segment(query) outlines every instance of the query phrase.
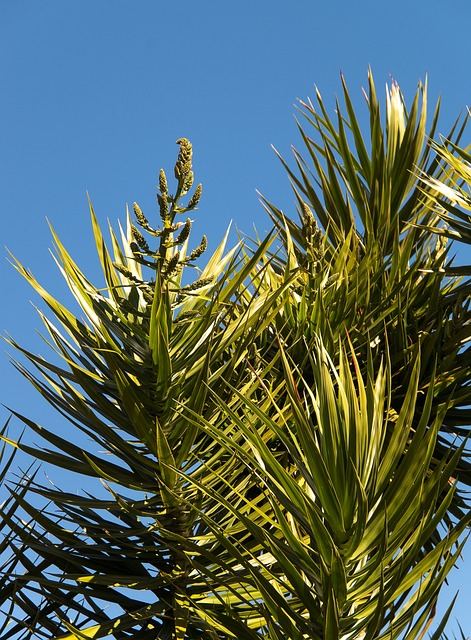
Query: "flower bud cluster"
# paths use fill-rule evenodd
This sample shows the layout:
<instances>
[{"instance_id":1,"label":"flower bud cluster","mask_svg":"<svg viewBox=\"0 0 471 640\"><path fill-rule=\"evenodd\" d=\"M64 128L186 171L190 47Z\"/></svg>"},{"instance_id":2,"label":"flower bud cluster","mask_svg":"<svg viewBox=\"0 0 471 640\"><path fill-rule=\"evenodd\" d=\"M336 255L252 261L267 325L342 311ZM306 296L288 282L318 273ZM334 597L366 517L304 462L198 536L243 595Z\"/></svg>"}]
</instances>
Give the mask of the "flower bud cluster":
<instances>
[{"instance_id":1,"label":"flower bud cluster","mask_svg":"<svg viewBox=\"0 0 471 640\"><path fill-rule=\"evenodd\" d=\"M302 228L302 233L305 245L306 251L307 262L313 267L315 272L317 273L320 267L320 263L324 257L323 235L309 206L305 203L303 203Z\"/></svg>"},{"instance_id":2,"label":"flower bud cluster","mask_svg":"<svg viewBox=\"0 0 471 640\"><path fill-rule=\"evenodd\" d=\"M207 239L205 235L204 235L200 243L197 248L192 251L189 257L189 260L192 261L196 260L198 258L206 251L207 247Z\"/></svg>"},{"instance_id":3,"label":"flower bud cluster","mask_svg":"<svg viewBox=\"0 0 471 640\"><path fill-rule=\"evenodd\" d=\"M191 188L193 184L194 180L194 175L193 171L191 171L187 174L182 190L182 195L186 195Z\"/></svg>"},{"instance_id":4,"label":"flower bud cluster","mask_svg":"<svg viewBox=\"0 0 471 640\"><path fill-rule=\"evenodd\" d=\"M203 287L213 283L214 279L213 277L209 277L205 278L201 278L188 285L187 285L180 290L180 294L185 294L199 289Z\"/></svg>"},{"instance_id":5,"label":"flower bud cluster","mask_svg":"<svg viewBox=\"0 0 471 640\"><path fill-rule=\"evenodd\" d=\"M192 144L185 138L180 138L177 142L180 148L175 167L175 177L178 183L174 196L169 193L167 177L163 168L159 172L157 197L162 228L153 229L137 202L133 204L135 224L131 224L131 234L130 245L133 260L154 271L159 271L164 281L170 279L180 272L185 265L189 265L200 257L207 248L207 239L204 235L199 245L187 255L181 248L188 242L193 222L188 216L185 222L176 222L176 217L196 208L202 195L202 185L198 184L186 206L181 204L181 199L193 187L194 177L192 166ZM149 281L139 280L130 269L121 263L116 263L116 269L131 282L139 286L146 301L150 302L153 292ZM158 249L151 249L141 230L159 239ZM199 280L182 289L187 292L198 289L209 283Z\"/></svg>"},{"instance_id":6,"label":"flower bud cluster","mask_svg":"<svg viewBox=\"0 0 471 640\"><path fill-rule=\"evenodd\" d=\"M176 179L180 182L182 178L186 179L188 175L191 171L192 165L192 146L188 139L184 138L180 138L177 142L180 146L180 150L175 167L174 171Z\"/></svg>"},{"instance_id":7,"label":"flower bud cluster","mask_svg":"<svg viewBox=\"0 0 471 640\"><path fill-rule=\"evenodd\" d=\"M192 226L192 222L190 218L188 218L184 224L182 229L177 237L175 241L177 245L181 245L185 243L189 236L191 231Z\"/></svg>"},{"instance_id":8,"label":"flower bud cluster","mask_svg":"<svg viewBox=\"0 0 471 640\"><path fill-rule=\"evenodd\" d=\"M150 252L150 248L147 242L144 237L135 225L131 225L131 231L134 238L139 247L140 250L144 253L148 253Z\"/></svg>"},{"instance_id":9,"label":"flower bud cluster","mask_svg":"<svg viewBox=\"0 0 471 640\"><path fill-rule=\"evenodd\" d=\"M181 269L180 258L180 251L176 251L170 259L163 264L162 274L167 278L168 278L176 274Z\"/></svg>"},{"instance_id":10,"label":"flower bud cluster","mask_svg":"<svg viewBox=\"0 0 471 640\"><path fill-rule=\"evenodd\" d=\"M198 184L193 195L190 200L186 208L189 210L194 209L198 204L200 200L202 193L202 184Z\"/></svg>"},{"instance_id":11,"label":"flower bud cluster","mask_svg":"<svg viewBox=\"0 0 471 640\"><path fill-rule=\"evenodd\" d=\"M159 190L161 194L168 194L168 185L166 175L163 168L161 168L159 174Z\"/></svg>"},{"instance_id":12,"label":"flower bud cluster","mask_svg":"<svg viewBox=\"0 0 471 640\"><path fill-rule=\"evenodd\" d=\"M188 310L190 311L183 312L178 315L176 319L177 324L178 323L190 320L201 315L201 312L197 310Z\"/></svg>"}]
</instances>

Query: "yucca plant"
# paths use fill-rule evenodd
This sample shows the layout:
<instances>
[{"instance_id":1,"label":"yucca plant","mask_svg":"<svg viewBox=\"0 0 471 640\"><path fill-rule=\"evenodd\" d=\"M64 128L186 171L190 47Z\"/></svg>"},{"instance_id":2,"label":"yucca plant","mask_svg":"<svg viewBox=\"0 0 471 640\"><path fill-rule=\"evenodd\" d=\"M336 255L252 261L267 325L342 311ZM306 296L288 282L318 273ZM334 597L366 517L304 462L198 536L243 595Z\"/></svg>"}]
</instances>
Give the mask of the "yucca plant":
<instances>
[{"instance_id":1,"label":"yucca plant","mask_svg":"<svg viewBox=\"0 0 471 640\"><path fill-rule=\"evenodd\" d=\"M379 638L420 638L432 621L440 587L463 547L460 537L469 522L469 514L437 535L455 494L456 482L452 479L462 449L453 450L437 464L433 464L434 447L446 408L431 421L434 388L430 387L418 424L413 427L417 409L417 386L420 370L420 352L415 353L406 397L398 415L391 407L391 362L386 360L374 377L371 357L366 381L361 376L359 363L350 345L341 351L339 367L335 367L320 339L310 352L315 376L314 384L305 382L281 345L278 358L285 374L284 390L264 385L265 397L262 403L255 392L235 390L231 404L219 399L220 410L212 420L194 419L221 447L245 464L249 478L264 491L261 497L240 495L236 503L226 497L224 476L220 476L221 494L206 486L205 479L219 470L209 462L201 479L188 478L204 495L219 502L227 513L221 526L221 514L199 513L214 535L198 542L198 554L191 563L215 594L200 604L200 614L226 637L315 638ZM270 441L275 432L290 461L283 464ZM240 537L241 527L259 543L249 551ZM226 550L213 558L205 550L217 541Z\"/></svg>"},{"instance_id":2,"label":"yucca plant","mask_svg":"<svg viewBox=\"0 0 471 640\"><path fill-rule=\"evenodd\" d=\"M392 361L391 406L398 412L406 394L414 352L421 347L421 362L418 389L419 407L424 401L431 383L435 389L431 412L436 416L445 403L448 407L436 446L436 459L441 460L455 439L466 438L471 424L469 370L471 353L468 345L471 334L469 303L470 283L452 275L463 273L454 269L442 223L443 211L436 207L437 184L448 190L453 151L462 135L466 122L455 124L443 145L449 155L435 153L436 145L431 142L436 132L439 104L436 108L428 133L426 127L426 87L420 85L409 113L399 88L394 84L387 92L386 115L381 114L371 73L366 101L370 117L369 147L364 139L347 89L344 83L345 114L338 103L336 123L330 119L319 94L317 109L311 102L300 105L308 126L299 125L308 160L295 149L296 171L285 164L294 188L299 210L299 222L289 219L270 202L264 202L283 240L284 253L267 254L267 278L280 281L287 272L298 271L296 283L285 297L286 305L277 316L277 329L290 345L293 360L308 381L313 377L308 345L319 334L335 363L341 341L348 336L364 373L369 351L373 353L376 371L386 352ZM465 455L460 462L460 479L468 485L471 481L469 460ZM316 219L322 225L323 233L318 229ZM455 503L459 515L458 498Z\"/></svg>"},{"instance_id":3,"label":"yucca plant","mask_svg":"<svg viewBox=\"0 0 471 640\"><path fill-rule=\"evenodd\" d=\"M112 257L91 208L93 228L106 287L91 284L54 234L58 264L85 318L80 320L55 298L16 260L17 268L47 304L56 321L40 312L57 358L48 362L9 340L32 366L15 365L63 417L66 427L58 433L13 410L14 415L46 444L41 448L26 439L2 438L40 462L103 483L95 492L60 491L27 476L10 489L0 599L7 616L1 638L82 638L207 639L252 638L294 639L421 638L432 623L440 587L460 554L470 514L458 482L470 484L465 435L470 416L468 284L450 274L449 246L443 242L436 184L448 185L450 164L427 143L437 130L438 108L426 133L426 89L420 86L409 113L397 85L388 90L386 116L382 117L371 75L367 102L370 118L370 142L365 142L345 84L345 116L339 104L335 123L321 101L300 105L307 122L299 127L309 160L296 151L296 171L285 163L298 203L299 223L264 201L276 229L265 238L225 251L226 237L195 280L187 273L204 260L205 239L191 252L188 247L192 221L186 216L199 204L201 185L189 196L193 181L191 144L182 138L175 170L176 190L171 195L164 171L160 172L158 202L160 225L156 229L136 204L119 241L111 229ZM457 144L464 128L457 124L449 136ZM435 638L443 631L445 621L436 627Z\"/></svg>"},{"instance_id":4,"label":"yucca plant","mask_svg":"<svg viewBox=\"0 0 471 640\"><path fill-rule=\"evenodd\" d=\"M199 184L185 206L181 202L193 184L191 144L182 138L175 170L176 192L170 195L164 171L160 172L158 200L161 226L155 230L135 203L136 225L128 219L127 234L121 232L121 244L111 230L113 259L108 252L92 209L93 230L106 284L104 289L91 285L54 233L58 264L85 318L81 321L56 300L16 261L17 268L50 307L59 326L40 313L49 333L49 343L59 357L50 363L11 342L32 364L41 376L16 365L35 387L65 418L70 430L81 431L85 438L74 439L67 433L47 429L14 411L15 415L48 443L47 449L21 442L11 443L40 460L64 470L103 480L108 496L55 491L32 482L30 490L50 502L41 510L18 493L17 501L37 527L11 522L20 544L14 552L24 560L23 590L15 588L16 607L24 610L26 618L4 631L4 638L13 637L23 629L25 636L54 637L96 621L100 629L87 637L99 637L113 631L117 638L139 633L139 637L194 634L195 622L189 619L181 590L186 588L191 565L174 541L174 536L187 537L199 526L189 506L199 499L197 492L180 478L180 471L195 469L195 458L218 460L236 479L240 472L227 455L181 414L181 405L196 415L206 415L214 403L213 392L220 398L227 396L226 380L240 389L252 376L246 365L246 356L262 327L261 312L266 303L272 315L276 312L275 293L266 290L255 297L248 289L258 262L272 240L269 236L249 262L238 254L238 247L225 252L225 238L196 279L182 280L206 248L206 238L191 252L187 249L192 222L186 215L195 209L203 190ZM145 590L153 599L147 607L130 589ZM41 559L36 569L24 548L36 552ZM115 604L110 613L97 603L103 600ZM157 239L157 249L151 248L143 234ZM28 591L40 594L38 602Z\"/></svg>"}]
</instances>

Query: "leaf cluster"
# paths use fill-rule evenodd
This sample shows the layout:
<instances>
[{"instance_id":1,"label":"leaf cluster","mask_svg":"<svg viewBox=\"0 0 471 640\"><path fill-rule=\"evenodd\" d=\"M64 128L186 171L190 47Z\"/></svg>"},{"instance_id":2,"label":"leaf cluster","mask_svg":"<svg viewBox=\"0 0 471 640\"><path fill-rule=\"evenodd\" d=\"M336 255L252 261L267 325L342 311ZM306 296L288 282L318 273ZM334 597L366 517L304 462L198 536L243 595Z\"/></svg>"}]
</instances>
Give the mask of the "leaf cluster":
<instances>
[{"instance_id":1,"label":"leaf cluster","mask_svg":"<svg viewBox=\"0 0 471 640\"><path fill-rule=\"evenodd\" d=\"M26 362L14 365L64 419L60 433L13 409L12 413L43 445L2 433L2 439L40 462L100 484L94 492L63 490L40 482L34 472L11 484L4 509L0 601L6 615L1 638L229 639L422 638L432 622L440 588L460 555L470 517L462 487L471 483L466 437L471 418L469 282L454 272L437 185L449 186L450 168L463 155L458 146L464 127L456 123L443 150L427 143L437 128L438 107L426 132L426 87L420 86L409 112L397 85L388 89L386 115L382 116L371 74L368 89L369 141L365 141L347 89L333 121L317 93L317 105L302 103L299 128L308 159L295 149L295 170L283 160L294 189L300 221L295 221L264 199L275 229L265 237L226 249L227 234L200 271L197 262L206 248L205 238L190 252L191 219L179 224L177 217L195 209L203 192L199 184L193 192L192 146L180 138L173 196L163 169L159 174L158 211L160 227L153 228L137 204L125 231L111 232L110 252L90 204L92 224L105 287L92 285L53 232L57 264L82 312L80 319L50 294L18 260L14 264L49 308L40 312L54 356L48 361L9 340ZM197 268L200 276L186 284L186 273Z\"/></svg>"}]
</instances>

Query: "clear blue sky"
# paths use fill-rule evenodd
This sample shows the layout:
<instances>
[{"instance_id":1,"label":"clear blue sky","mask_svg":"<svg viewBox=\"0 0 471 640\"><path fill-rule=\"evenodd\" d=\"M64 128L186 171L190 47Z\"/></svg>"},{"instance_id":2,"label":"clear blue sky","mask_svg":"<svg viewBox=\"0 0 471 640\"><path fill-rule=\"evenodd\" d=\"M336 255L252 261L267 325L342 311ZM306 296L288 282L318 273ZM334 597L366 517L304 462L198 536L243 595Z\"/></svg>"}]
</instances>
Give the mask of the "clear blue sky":
<instances>
[{"instance_id":1,"label":"clear blue sky","mask_svg":"<svg viewBox=\"0 0 471 640\"><path fill-rule=\"evenodd\" d=\"M173 167L179 137L188 137L194 145L196 180L205 186L195 233L206 232L213 247L232 218L243 231L250 232L254 223L261 232L270 227L255 192L256 188L290 214L295 212L287 177L269 146L273 143L285 157L299 141L293 116L295 99L313 96L316 83L330 107L340 90L339 73L343 71L355 102L361 109L368 65L372 66L380 96L391 73L411 100L419 79L428 72L430 102L443 95L441 132L446 133L457 116L470 104L469 30L471 11L469 0L398 0L389 3L369 0L317 2L313 0L240 0L236 3L211 0L93 0L0 0L0 169L1 241L59 296L64 289L48 251L51 241L45 218L49 218L66 246L92 277L97 274L85 197L89 191L100 221L124 219L125 205L137 200L149 216L155 209L155 188L159 167ZM35 331L41 324L29 302L32 293L6 261L3 247L0 274L3 289L0 328L34 351L46 351ZM47 410L2 354L0 359L1 401L27 413L39 421L60 420ZM460 569L453 572L445 601L460 587L460 595L454 614L471 635L471 623L466 601L471 601L470 550Z\"/></svg>"}]
</instances>

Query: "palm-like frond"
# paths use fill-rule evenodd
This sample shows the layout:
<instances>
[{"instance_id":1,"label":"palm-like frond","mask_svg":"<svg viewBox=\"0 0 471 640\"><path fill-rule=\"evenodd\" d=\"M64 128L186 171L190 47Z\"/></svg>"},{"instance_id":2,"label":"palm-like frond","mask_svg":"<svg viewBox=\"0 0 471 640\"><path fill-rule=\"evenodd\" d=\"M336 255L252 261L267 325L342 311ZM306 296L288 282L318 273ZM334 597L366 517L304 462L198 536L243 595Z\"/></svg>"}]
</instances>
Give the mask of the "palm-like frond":
<instances>
[{"instance_id":1,"label":"palm-like frond","mask_svg":"<svg viewBox=\"0 0 471 640\"><path fill-rule=\"evenodd\" d=\"M198 604L199 611L227 636L251 637L250 629L269 638L398 638L408 628L408 638L418 638L431 619L440 586L461 551L460 537L469 523L469 513L437 538L438 529L455 493L456 483L450 480L462 451L452 451L435 466L431 462L445 408L431 421L434 389L430 388L416 429L412 427L417 406L417 387L420 371L420 352L414 354L407 393L398 414L389 405L392 363L387 358L375 377L361 378L359 363L354 353L342 348L340 366L335 367L319 339L310 354L315 366L315 384L307 384L281 346L278 357L285 374L287 394L280 398L278 389L264 388L264 399L232 389L234 397L230 405L218 398L219 411L209 421L193 415L193 421L245 466L248 474L259 488L259 497L227 495L217 465L205 464L204 477L220 476L217 502L226 512L221 527L221 513L215 518L209 511L197 510L214 535L195 540L199 554L191 561L195 572L216 593ZM275 433L291 462L283 465L265 435ZM214 489L188 475L187 479L210 500L214 500ZM253 535L258 545L248 546L241 532ZM214 554L214 544L226 550Z\"/></svg>"},{"instance_id":2,"label":"palm-like frond","mask_svg":"<svg viewBox=\"0 0 471 640\"><path fill-rule=\"evenodd\" d=\"M446 223L443 227L434 230L436 234L461 241L466 244L471 244L471 198L470 194L471 176L471 156L469 152L469 147L464 148L444 138L440 143L433 141L433 147L446 169L446 179L440 180L424 171L419 176L424 188L430 191L434 198L437 205L437 215ZM462 275L469 275L470 269L469 266L453 270Z\"/></svg>"},{"instance_id":3,"label":"palm-like frond","mask_svg":"<svg viewBox=\"0 0 471 640\"><path fill-rule=\"evenodd\" d=\"M418 398L424 398L432 381L436 392L431 415L445 402L450 402L437 443L437 459L441 459L448 447L451 434L467 435L471 418L470 405L471 395L468 379L470 352L467 346L471 335L468 284L457 278L447 277L453 267L448 244L434 233L441 228L441 215L436 206L436 186L428 186L416 176L422 171L439 184L446 183L450 170L428 143L437 128L438 105L427 135L426 130L426 89L420 86L409 113L405 109L403 96L394 84L389 94L384 130L373 80L370 74L367 107L370 118L369 146L364 142L348 91L344 84L345 112L337 104L337 123L330 120L319 93L317 108L311 103L301 105L308 125L299 127L308 155L306 160L295 150L296 172L285 162L298 203L299 224L287 217L266 199L265 205L283 239L284 251L269 257L274 276L298 269L297 286L277 320L277 331L297 350L293 357L306 379L311 380L313 375L303 340L316 333L320 334L334 362L340 340L348 334L364 372L367 351L371 344L378 364L387 345L393 365L392 406L397 409L402 404L408 381L406 374L411 355L420 343L422 354ZM460 478L469 484L471 480L469 463L462 459ZM460 139L464 125L456 123L447 139ZM318 231L311 209L324 229Z\"/></svg>"},{"instance_id":4,"label":"palm-like frond","mask_svg":"<svg viewBox=\"0 0 471 640\"><path fill-rule=\"evenodd\" d=\"M20 568L24 566L21 559L21 536L18 536L15 526L12 527L12 522L16 521L24 514L21 514L20 502L31 487L34 482L34 473L31 473L31 469L23 473L14 472L12 467L15 459L16 450L7 451L7 446L3 441L0 451L0 496L1 500L0 519L0 603L5 616L0 621L0 632L2 636L8 632L8 628L18 616L22 617L23 611L16 605L16 594L19 589L17 584L11 581L11 575ZM4 438L7 434L7 429L10 421L8 420L0 432L0 437ZM15 492L13 493L9 485L16 478Z\"/></svg>"}]
</instances>

